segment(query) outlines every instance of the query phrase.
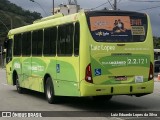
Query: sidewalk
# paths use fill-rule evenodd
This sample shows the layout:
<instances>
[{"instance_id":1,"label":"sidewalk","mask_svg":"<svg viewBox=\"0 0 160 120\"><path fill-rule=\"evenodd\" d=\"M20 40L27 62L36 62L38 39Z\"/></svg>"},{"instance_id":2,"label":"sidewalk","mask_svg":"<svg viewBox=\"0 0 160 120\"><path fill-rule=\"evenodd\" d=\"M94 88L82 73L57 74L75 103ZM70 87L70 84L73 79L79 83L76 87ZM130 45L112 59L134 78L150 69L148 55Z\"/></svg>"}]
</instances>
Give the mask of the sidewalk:
<instances>
[{"instance_id":1,"label":"sidewalk","mask_svg":"<svg viewBox=\"0 0 160 120\"><path fill-rule=\"evenodd\" d=\"M160 80L158 80L158 73L154 73L154 81L156 82L160 82Z\"/></svg>"}]
</instances>

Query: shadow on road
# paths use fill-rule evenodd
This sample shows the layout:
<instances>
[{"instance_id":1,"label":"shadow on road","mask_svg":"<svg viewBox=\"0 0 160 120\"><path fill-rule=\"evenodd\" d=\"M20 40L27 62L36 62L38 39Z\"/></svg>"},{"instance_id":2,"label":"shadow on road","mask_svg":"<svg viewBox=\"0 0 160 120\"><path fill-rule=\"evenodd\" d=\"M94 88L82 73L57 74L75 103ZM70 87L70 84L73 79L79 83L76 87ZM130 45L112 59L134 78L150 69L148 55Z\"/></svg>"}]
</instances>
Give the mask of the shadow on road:
<instances>
[{"instance_id":1,"label":"shadow on road","mask_svg":"<svg viewBox=\"0 0 160 120\"><path fill-rule=\"evenodd\" d=\"M75 108L79 110L86 111L122 111L120 110L127 111L133 111L138 109L139 110L143 110L146 108L138 106L131 104L130 104L119 102L116 101L111 99L110 101L103 102L99 103L92 100L92 98L88 97L60 97L59 100L60 98L60 103L57 104L65 106ZM34 91L29 90L25 90L25 95L28 96L36 98L38 101L38 99L43 101L44 99L44 102L47 102L45 96L45 94ZM15 95L16 90L13 90L13 91Z\"/></svg>"}]
</instances>

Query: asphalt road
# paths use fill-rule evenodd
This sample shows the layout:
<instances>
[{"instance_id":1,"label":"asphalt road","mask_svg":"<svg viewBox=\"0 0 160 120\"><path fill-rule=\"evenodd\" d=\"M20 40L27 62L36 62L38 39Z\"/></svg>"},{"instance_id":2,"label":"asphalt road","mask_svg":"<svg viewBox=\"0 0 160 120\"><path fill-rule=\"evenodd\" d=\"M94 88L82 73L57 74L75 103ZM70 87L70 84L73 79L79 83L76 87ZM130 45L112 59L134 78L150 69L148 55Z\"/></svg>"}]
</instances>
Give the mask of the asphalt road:
<instances>
[{"instance_id":1,"label":"asphalt road","mask_svg":"<svg viewBox=\"0 0 160 120\"><path fill-rule=\"evenodd\" d=\"M93 102L90 98L83 98L63 97L64 101L62 103L58 104L48 104L48 103L45 99L45 95L40 93L31 91L27 91L25 94L21 94L17 93L15 86L11 86L6 84L6 79L5 70L0 69L0 111L63 111L58 113L63 115L60 117L56 118L56 120L60 120L64 119L68 120L72 119L76 120L80 120L84 119L88 120L92 119L91 117L93 114L94 120L99 120L97 119L104 120L102 119L107 120L107 119L112 120L132 120L136 118L129 117L105 117L104 114L106 113L98 113L94 112L90 113L88 117L82 117L84 112L82 112L78 113L81 114L75 118L76 117L67 117L65 116L70 116L73 114L79 114L73 111L160 111L160 82L155 82L155 84L154 93L141 97L124 96L126 95L118 96L114 96L111 100L111 101L104 103L97 103ZM143 120L142 118L137 118L135 119L138 120L138 119ZM5 118L0 118L0 120L7 119ZM50 119L54 119L52 118L47 118L47 120ZM15 120L18 120L18 118L15 118ZM41 120L41 118L38 118L38 120ZM97 115L99 117L94 117ZM159 118L154 118L155 120ZM63 112L65 111L69 111L67 112ZM57 114L56 112L53 114ZM62 118L63 116L64 114L64 118Z\"/></svg>"}]
</instances>

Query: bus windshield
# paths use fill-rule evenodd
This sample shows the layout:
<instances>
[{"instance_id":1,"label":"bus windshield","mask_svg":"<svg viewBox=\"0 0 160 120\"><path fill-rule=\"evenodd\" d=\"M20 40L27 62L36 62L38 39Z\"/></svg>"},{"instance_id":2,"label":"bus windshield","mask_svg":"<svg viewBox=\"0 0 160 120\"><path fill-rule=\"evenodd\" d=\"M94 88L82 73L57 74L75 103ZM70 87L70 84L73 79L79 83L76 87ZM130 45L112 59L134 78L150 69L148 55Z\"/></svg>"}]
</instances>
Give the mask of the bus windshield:
<instances>
[{"instance_id":1,"label":"bus windshield","mask_svg":"<svg viewBox=\"0 0 160 120\"><path fill-rule=\"evenodd\" d=\"M86 14L88 25L89 28L92 36L95 41L100 42L141 42L145 41L146 36L147 32L147 17L145 14L132 12L96 12L88 13L90 12L86 13Z\"/></svg>"}]
</instances>

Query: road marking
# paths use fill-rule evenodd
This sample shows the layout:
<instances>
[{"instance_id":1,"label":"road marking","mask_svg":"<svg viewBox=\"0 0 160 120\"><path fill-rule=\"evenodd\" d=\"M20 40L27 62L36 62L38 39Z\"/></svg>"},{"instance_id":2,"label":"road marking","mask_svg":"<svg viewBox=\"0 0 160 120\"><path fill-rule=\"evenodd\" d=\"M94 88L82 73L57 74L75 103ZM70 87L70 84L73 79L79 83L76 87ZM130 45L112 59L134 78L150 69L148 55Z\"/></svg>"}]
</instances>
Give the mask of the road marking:
<instances>
[{"instance_id":1,"label":"road marking","mask_svg":"<svg viewBox=\"0 0 160 120\"><path fill-rule=\"evenodd\" d=\"M0 84L7 86L9 84L3 83Z\"/></svg>"}]
</instances>

